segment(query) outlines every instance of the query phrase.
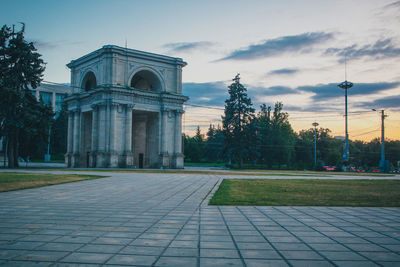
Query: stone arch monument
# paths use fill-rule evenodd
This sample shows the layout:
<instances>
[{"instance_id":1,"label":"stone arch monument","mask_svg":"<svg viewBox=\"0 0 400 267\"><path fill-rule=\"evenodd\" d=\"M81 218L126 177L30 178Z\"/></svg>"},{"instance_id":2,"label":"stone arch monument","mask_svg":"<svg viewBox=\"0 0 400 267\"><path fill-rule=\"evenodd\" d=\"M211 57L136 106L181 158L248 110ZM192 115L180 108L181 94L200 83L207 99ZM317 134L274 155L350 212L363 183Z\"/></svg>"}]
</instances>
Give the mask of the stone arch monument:
<instances>
[{"instance_id":1,"label":"stone arch monument","mask_svg":"<svg viewBox=\"0 0 400 267\"><path fill-rule=\"evenodd\" d=\"M182 59L135 50L111 45L107 45L78 59L72 61L67 65L71 70L71 85L74 91L65 99L68 106L68 145L65 159L68 167L125 167L148 168L183 168L182 139L182 130L181 121L183 110L183 103L189 99L182 95L182 69L186 64Z\"/></svg>"}]
</instances>

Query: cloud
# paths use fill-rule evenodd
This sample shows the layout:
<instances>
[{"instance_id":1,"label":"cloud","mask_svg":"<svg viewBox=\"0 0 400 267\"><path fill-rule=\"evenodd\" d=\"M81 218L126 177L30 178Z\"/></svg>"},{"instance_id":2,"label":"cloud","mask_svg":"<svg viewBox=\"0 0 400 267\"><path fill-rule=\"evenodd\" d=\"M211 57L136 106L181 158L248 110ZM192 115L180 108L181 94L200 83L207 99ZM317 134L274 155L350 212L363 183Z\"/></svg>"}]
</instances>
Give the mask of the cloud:
<instances>
[{"instance_id":1,"label":"cloud","mask_svg":"<svg viewBox=\"0 0 400 267\"><path fill-rule=\"evenodd\" d=\"M314 45L324 42L333 38L333 33L317 32L311 32L297 35L287 36L283 36L278 38L272 39L267 40L259 44L251 45L243 49L233 51L227 56L218 61L229 60L252 60L280 55L288 52L295 53L307 53L312 51Z\"/></svg>"},{"instance_id":2,"label":"cloud","mask_svg":"<svg viewBox=\"0 0 400 267\"><path fill-rule=\"evenodd\" d=\"M226 103L224 103L228 96L228 89L226 84L220 80L216 82L196 83L183 83L183 94L190 97L189 103L192 104L214 106L222 106Z\"/></svg>"},{"instance_id":3,"label":"cloud","mask_svg":"<svg viewBox=\"0 0 400 267\"><path fill-rule=\"evenodd\" d=\"M372 101L368 101L355 104L357 105L355 106L365 108L372 109L372 108L379 109L383 109L390 108L399 109L400 97L399 95L394 95L396 96L388 96L383 98L379 98Z\"/></svg>"},{"instance_id":4,"label":"cloud","mask_svg":"<svg viewBox=\"0 0 400 267\"><path fill-rule=\"evenodd\" d=\"M284 68L280 69L278 69L270 71L268 74L269 75L292 75L298 73L299 71L298 69Z\"/></svg>"},{"instance_id":5,"label":"cloud","mask_svg":"<svg viewBox=\"0 0 400 267\"><path fill-rule=\"evenodd\" d=\"M281 95L300 95L306 93L312 93L310 104L285 104L285 109L289 111L317 112L324 112L337 111L337 101L332 99L341 98L344 96L343 89L339 88L337 83L331 83L327 84L321 84L306 86L291 87L285 86L276 86L266 87L254 86L247 84L243 84L248 90L248 96L252 99L253 105L256 108L263 103L266 97L273 97ZM210 106L223 107L228 96L228 85L222 81L217 82L195 83L183 83L183 93L191 98L188 104L192 104ZM399 100L400 96L387 97L368 102L356 102L357 96L365 96L375 94L400 87L400 82L379 82L375 83L356 83L348 92L351 104L356 107L365 108L388 108L398 107Z\"/></svg>"},{"instance_id":6,"label":"cloud","mask_svg":"<svg viewBox=\"0 0 400 267\"><path fill-rule=\"evenodd\" d=\"M325 52L326 55L333 55L339 57L339 62L344 62L346 56L348 60L357 59L365 57L370 57L374 59L379 59L395 57L400 57L400 48L393 44L393 40L390 38L386 39L378 40L373 44L365 45L361 47L355 44L344 48L328 48Z\"/></svg>"},{"instance_id":7,"label":"cloud","mask_svg":"<svg viewBox=\"0 0 400 267\"><path fill-rule=\"evenodd\" d=\"M339 88L337 83L331 83L327 84L321 84L309 86L300 86L295 89L305 92L309 92L316 93L312 96L312 100L317 101L322 101L344 96L343 95L343 89ZM400 82L381 82L379 83L360 83L354 84L354 86L348 90L348 96L357 96L373 94L386 90L394 89L400 86Z\"/></svg>"},{"instance_id":8,"label":"cloud","mask_svg":"<svg viewBox=\"0 0 400 267\"><path fill-rule=\"evenodd\" d=\"M383 8L385 9L400 8L400 1L396 1L391 3L390 3L384 6Z\"/></svg>"},{"instance_id":9,"label":"cloud","mask_svg":"<svg viewBox=\"0 0 400 267\"><path fill-rule=\"evenodd\" d=\"M63 46L75 45L82 44L82 42L78 41L74 42L62 40L58 41L54 41L50 42L49 41L33 40L28 40L28 42L32 42L36 48L36 49L41 50L50 50L59 48Z\"/></svg>"},{"instance_id":10,"label":"cloud","mask_svg":"<svg viewBox=\"0 0 400 267\"><path fill-rule=\"evenodd\" d=\"M248 88L252 95L259 96L270 96L283 95L301 93L296 89L294 89L290 87L285 86L281 86L261 87L257 87L249 86Z\"/></svg>"},{"instance_id":11,"label":"cloud","mask_svg":"<svg viewBox=\"0 0 400 267\"><path fill-rule=\"evenodd\" d=\"M170 52L193 52L194 50L203 49L209 48L210 46L214 45L214 43L205 41L201 41L199 42L184 42L170 43L163 45L163 47L169 49Z\"/></svg>"}]
</instances>

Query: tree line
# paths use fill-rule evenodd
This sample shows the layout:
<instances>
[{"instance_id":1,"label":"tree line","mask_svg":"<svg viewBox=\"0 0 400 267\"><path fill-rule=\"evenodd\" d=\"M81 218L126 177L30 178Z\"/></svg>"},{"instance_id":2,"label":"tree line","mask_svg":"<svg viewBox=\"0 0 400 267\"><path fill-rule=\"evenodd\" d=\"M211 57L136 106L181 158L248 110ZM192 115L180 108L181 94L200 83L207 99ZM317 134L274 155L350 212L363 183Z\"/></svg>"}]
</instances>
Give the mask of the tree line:
<instances>
[{"instance_id":1,"label":"tree line","mask_svg":"<svg viewBox=\"0 0 400 267\"><path fill-rule=\"evenodd\" d=\"M350 141L350 149L351 157L349 162L343 162L342 158L344 141L334 138L328 128L316 128L317 160L318 165L314 166L314 128L303 130L296 133L291 126L288 113L283 111L283 104L279 101L272 107L265 104L261 105L259 113L255 113L251 100L247 95L247 90L241 83L238 74L228 88L229 97L225 102L224 114L222 118L222 125L210 125L205 135L201 133L200 127L198 127L194 136L183 135L185 161L196 163L204 162L215 163L225 163L233 167L257 167L273 169L314 169L321 170L324 165L337 166L340 171L342 164L351 165L364 170L369 170L379 165L380 157L380 140L377 138L369 142L355 141ZM389 141L385 143L386 152L385 154L391 165L397 167L397 163L400 159L400 141Z\"/></svg>"},{"instance_id":2,"label":"tree line","mask_svg":"<svg viewBox=\"0 0 400 267\"><path fill-rule=\"evenodd\" d=\"M27 160L33 157L42 157L47 151L47 143L51 134L51 153L64 153L66 146L66 120L65 111L58 114L53 113L51 106L45 104L40 98L39 102L31 89L35 89L40 85L45 68L45 64L43 60L32 42L27 42L24 37L25 29L23 22L20 30L16 30L14 25L11 27L4 25L0 30L0 136L3 142L3 148L8 160L8 167L13 168L18 167L20 158Z\"/></svg>"}]
</instances>

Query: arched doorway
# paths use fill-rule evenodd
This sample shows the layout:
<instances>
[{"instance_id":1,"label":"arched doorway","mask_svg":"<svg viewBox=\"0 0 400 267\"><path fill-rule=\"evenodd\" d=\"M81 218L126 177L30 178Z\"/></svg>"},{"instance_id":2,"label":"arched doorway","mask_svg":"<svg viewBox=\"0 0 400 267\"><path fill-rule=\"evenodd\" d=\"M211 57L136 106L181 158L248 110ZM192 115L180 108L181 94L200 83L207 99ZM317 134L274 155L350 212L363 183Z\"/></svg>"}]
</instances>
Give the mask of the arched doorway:
<instances>
[{"instance_id":1,"label":"arched doorway","mask_svg":"<svg viewBox=\"0 0 400 267\"><path fill-rule=\"evenodd\" d=\"M130 87L132 87L136 89L153 91L158 92L156 91L161 91L161 83L157 75L152 72L148 70L141 70L136 73L132 78L130 83Z\"/></svg>"},{"instance_id":2,"label":"arched doorway","mask_svg":"<svg viewBox=\"0 0 400 267\"><path fill-rule=\"evenodd\" d=\"M87 91L91 89L93 89L97 87L97 83L96 78L93 72L90 71L86 73L82 81L81 88Z\"/></svg>"}]
</instances>

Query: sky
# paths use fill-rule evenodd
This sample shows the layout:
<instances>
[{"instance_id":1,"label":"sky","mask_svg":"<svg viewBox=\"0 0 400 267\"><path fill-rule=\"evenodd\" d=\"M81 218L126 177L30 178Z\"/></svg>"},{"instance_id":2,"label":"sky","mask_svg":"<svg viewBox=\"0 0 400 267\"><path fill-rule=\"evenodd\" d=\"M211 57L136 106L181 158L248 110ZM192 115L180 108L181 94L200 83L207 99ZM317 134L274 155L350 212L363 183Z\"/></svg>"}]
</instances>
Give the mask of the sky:
<instances>
[{"instance_id":1,"label":"sky","mask_svg":"<svg viewBox=\"0 0 400 267\"><path fill-rule=\"evenodd\" d=\"M0 23L10 25L26 22L26 38L35 44L47 64L43 80L58 83L69 83L70 75L67 63L107 44L126 46L130 48L182 58L188 64L183 70L183 93L191 98L185 107L183 131L191 135L198 124L205 131L209 124L220 124L225 100L228 96L227 88L236 74L240 73L241 81L246 87L257 111L262 103L272 106L278 101L283 103L283 110L289 113L289 120L295 131L311 128L314 121L324 128L330 128L333 136L344 136L344 91L336 86L346 79L354 83L354 87L349 90L349 139L367 141L380 136L380 113L370 109L385 110L385 136L389 139L400 139L400 1L388 0L333 1L327 0L226 1L222 0L184 1L177 0L153 1L116 0L112 1L93 0L45 1L15 1L1 0ZM210 108L195 107L191 105L202 105Z\"/></svg>"}]
</instances>

